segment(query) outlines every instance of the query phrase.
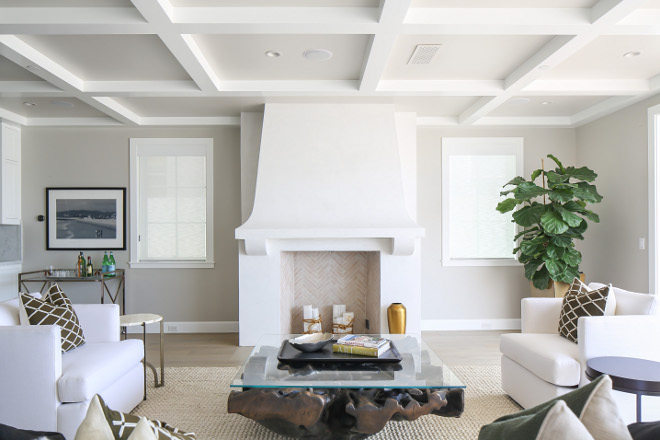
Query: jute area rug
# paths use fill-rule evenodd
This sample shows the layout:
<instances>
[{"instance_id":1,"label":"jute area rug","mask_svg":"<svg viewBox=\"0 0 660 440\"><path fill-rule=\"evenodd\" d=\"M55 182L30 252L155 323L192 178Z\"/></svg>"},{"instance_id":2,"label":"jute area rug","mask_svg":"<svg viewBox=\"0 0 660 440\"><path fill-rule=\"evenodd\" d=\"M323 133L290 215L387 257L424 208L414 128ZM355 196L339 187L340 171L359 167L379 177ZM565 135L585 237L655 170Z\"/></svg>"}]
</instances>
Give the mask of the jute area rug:
<instances>
[{"instance_id":1,"label":"jute area rug","mask_svg":"<svg viewBox=\"0 0 660 440\"><path fill-rule=\"evenodd\" d=\"M173 426L196 433L198 440L214 440L218 439L247 440L261 439L270 440L283 440L287 438L274 433L255 422L240 415L227 413L227 400L230 390L229 384L239 369L235 367L228 368L221 367L165 368L165 387L154 389L152 381L148 390L148 398L132 412L145 417L166 422ZM520 407L502 391L500 383L500 366L458 366L451 369L466 383L466 410L460 418L448 418L432 415L423 416L415 421L388 422L384 430L369 438L375 440L449 439L453 440L476 439L481 426L503 415L519 411Z\"/></svg>"}]
</instances>

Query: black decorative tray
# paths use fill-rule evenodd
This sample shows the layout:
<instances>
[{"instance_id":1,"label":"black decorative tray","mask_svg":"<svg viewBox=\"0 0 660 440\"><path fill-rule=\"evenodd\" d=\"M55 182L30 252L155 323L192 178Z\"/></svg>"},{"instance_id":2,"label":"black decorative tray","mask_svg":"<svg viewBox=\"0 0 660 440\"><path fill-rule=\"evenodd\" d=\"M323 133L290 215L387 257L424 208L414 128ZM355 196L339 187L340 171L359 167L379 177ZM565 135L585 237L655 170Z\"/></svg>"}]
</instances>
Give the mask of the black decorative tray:
<instances>
[{"instance_id":1,"label":"black decorative tray","mask_svg":"<svg viewBox=\"0 0 660 440\"><path fill-rule=\"evenodd\" d=\"M286 339L281 346L277 358L280 362L289 364L318 363L328 364L333 363L343 364L388 363L401 363L402 357L393 342L390 342L390 349L378 357L367 356L341 353L333 353L332 348L333 344L329 344L318 351L305 353L295 349Z\"/></svg>"}]
</instances>

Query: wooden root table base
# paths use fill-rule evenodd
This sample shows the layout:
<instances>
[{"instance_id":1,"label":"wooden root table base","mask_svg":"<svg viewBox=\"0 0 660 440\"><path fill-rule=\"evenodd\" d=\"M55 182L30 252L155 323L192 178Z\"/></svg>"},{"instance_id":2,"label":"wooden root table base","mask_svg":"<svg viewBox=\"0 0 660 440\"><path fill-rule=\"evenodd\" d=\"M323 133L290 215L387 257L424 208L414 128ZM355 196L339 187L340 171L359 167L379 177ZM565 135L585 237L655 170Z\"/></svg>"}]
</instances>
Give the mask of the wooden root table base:
<instances>
[{"instance_id":1,"label":"wooden root table base","mask_svg":"<svg viewBox=\"0 0 660 440\"><path fill-rule=\"evenodd\" d=\"M302 438L350 440L362 439L381 431L389 420L414 420L423 415L432 414L448 417L458 417L464 412L464 389L442 389L438 390L418 389L312 389L291 388L283 389L253 388L242 391L232 391L228 399L228 412L241 414L284 436Z\"/></svg>"}]
</instances>

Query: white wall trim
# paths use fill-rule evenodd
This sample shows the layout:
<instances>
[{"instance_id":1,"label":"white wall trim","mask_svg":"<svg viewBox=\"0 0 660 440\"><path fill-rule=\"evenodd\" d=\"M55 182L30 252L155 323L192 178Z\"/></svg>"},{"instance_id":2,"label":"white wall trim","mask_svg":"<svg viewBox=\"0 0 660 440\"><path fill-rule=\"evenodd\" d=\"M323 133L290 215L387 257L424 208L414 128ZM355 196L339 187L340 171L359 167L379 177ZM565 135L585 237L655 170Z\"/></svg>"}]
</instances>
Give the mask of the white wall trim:
<instances>
[{"instance_id":1,"label":"white wall trim","mask_svg":"<svg viewBox=\"0 0 660 440\"><path fill-rule=\"evenodd\" d=\"M658 207L657 203L658 193L658 171L656 165L658 158L659 139L655 132L660 130L660 105L656 105L648 109L648 175L649 221L648 225L649 233L648 243L649 269L649 293L657 295L659 282L658 278L660 274L656 267L658 260L659 243L658 242L658 233L656 225L658 217Z\"/></svg>"},{"instance_id":2,"label":"white wall trim","mask_svg":"<svg viewBox=\"0 0 660 440\"><path fill-rule=\"evenodd\" d=\"M521 319L448 319L446 320L422 320L422 331L447 331L470 330L521 330Z\"/></svg>"},{"instance_id":3,"label":"white wall trim","mask_svg":"<svg viewBox=\"0 0 660 440\"><path fill-rule=\"evenodd\" d=\"M239 329L238 321L216 321L194 322L172 322L166 321L164 324L164 329L165 333L238 333ZM147 333L159 333L160 326L157 322L152 324L147 324ZM133 326L128 328L128 333L142 333L142 326Z\"/></svg>"}]
</instances>

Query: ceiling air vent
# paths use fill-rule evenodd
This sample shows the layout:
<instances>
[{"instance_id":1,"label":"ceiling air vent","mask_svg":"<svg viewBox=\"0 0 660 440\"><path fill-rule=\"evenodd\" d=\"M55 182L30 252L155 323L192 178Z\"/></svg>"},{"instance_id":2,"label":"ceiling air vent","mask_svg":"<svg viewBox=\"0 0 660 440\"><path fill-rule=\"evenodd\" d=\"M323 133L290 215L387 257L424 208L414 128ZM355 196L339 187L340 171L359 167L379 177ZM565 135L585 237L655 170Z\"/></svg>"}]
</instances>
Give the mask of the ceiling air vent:
<instances>
[{"instance_id":1,"label":"ceiling air vent","mask_svg":"<svg viewBox=\"0 0 660 440\"><path fill-rule=\"evenodd\" d=\"M442 44L421 44L416 46L414 51L411 57L408 62L408 64L430 64L433 58L436 54Z\"/></svg>"}]
</instances>

